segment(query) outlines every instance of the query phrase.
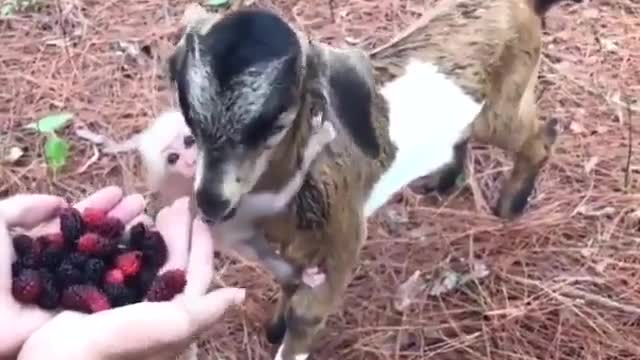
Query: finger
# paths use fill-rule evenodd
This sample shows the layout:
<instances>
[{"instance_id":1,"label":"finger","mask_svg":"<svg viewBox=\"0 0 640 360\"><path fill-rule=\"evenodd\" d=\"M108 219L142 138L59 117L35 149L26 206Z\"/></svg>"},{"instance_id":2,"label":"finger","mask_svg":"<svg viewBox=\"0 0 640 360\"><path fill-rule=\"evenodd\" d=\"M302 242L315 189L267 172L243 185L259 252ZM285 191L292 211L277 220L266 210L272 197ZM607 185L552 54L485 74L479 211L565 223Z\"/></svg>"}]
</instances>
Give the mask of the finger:
<instances>
[{"instance_id":1,"label":"finger","mask_svg":"<svg viewBox=\"0 0 640 360\"><path fill-rule=\"evenodd\" d=\"M134 194L123 198L118 204L109 211L109 215L118 218L125 223L129 223L135 218L143 213L146 205L146 203L143 196L139 194Z\"/></svg>"},{"instance_id":2,"label":"finger","mask_svg":"<svg viewBox=\"0 0 640 360\"><path fill-rule=\"evenodd\" d=\"M154 225L153 219L146 214L145 215L144 213L139 215L132 220L127 224L126 229L128 230L133 226L137 224L142 223L148 227L148 228L152 228Z\"/></svg>"},{"instance_id":3,"label":"finger","mask_svg":"<svg viewBox=\"0 0 640 360\"><path fill-rule=\"evenodd\" d=\"M189 296L194 295L200 295L205 294L209 287L213 277L213 262L214 254L213 239L211 238L208 226L198 219L193 221L193 232L191 240L191 246L187 270L187 284L184 293Z\"/></svg>"},{"instance_id":4,"label":"finger","mask_svg":"<svg viewBox=\"0 0 640 360\"><path fill-rule=\"evenodd\" d=\"M170 206L161 210L157 217L156 224L157 229L162 235L167 245L168 251L168 257L167 261L160 270L161 273L168 269L186 269L187 265L190 239L187 238L188 227L190 226L191 222L188 210L188 198L182 198L177 200Z\"/></svg>"},{"instance_id":5,"label":"finger","mask_svg":"<svg viewBox=\"0 0 640 360\"><path fill-rule=\"evenodd\" d=\"M91 358L99 359L129 357L138 353L152 353L157 349L181 342L189 338L193 331L194 326L189 323L189 318L180 304L175 302L142 302L93 314L89 317L91 330L83 333L83 339L75 340L85 344L95 352Z\"/></svg>"},{"instance_id":6,"label":"finger","mask_svg":"<svg viewBox=\"0 0 640 360\"><path fill-rule=\"evenodd\" d=\"M31 228L41 223L54 217L62 207L66 205L66 201L63 198L51 195L37 194L19 194L0 201L0 218L3 218L9 227L16 227Z\"/></svg>"},{"instance_id":7,"label":"finger","mask_svg":"<svg viewBox=\"0 0 640 360\"><path fill-rule=\"evenodd\" d=\"M115 206L122 200L123 194L122 189L116 186L110 186L101 189L89 196L83 200L75 204L74 207L80 211L83 211L87 208L96 208L109 210Z\"/></svg>"},{"instance_id":8,"label":"finger","mask_svg":"<svg viewBox=\"0 0 640 360\"><path fill-rule=\"evenodd\" d=\"M203 296L195 296L181 297L179 301L183 304L184 309L189 316L189 323L192 324L191 335L198 335L199 333L208 329L221 317L228 308L234 305L240 305L244 300L246 296L246 290L239 288L223 288L212 291Z\"/></svg>"}]
</instances>

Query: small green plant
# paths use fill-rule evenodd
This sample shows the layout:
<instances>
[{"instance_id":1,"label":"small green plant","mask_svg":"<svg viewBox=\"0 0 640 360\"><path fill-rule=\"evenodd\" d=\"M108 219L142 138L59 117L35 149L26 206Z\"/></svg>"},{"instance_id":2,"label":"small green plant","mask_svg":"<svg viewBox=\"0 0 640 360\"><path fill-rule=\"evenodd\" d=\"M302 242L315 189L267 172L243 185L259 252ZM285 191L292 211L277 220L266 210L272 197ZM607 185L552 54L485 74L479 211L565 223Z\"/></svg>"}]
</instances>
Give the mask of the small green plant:
<instances>
[{"instance_id":1,"label":"small green plant","mask_svg":"<svg viewBox=\"0 0 640 360\"><path fill-rule=\"evenodd\" d=\"M3 0L0 6L0 17L6 17L11 16L18 12L27 11L40 5L40 0Z\"/></svg>"},{"instance_id":2,"label":"small green plant","mask_svg":"<svg viewBox=\"0 0 640 360\"><path fill-rule=\"evenodd\" d=\"M69 155L70 145L65 139L59 137L56 133L56 131L64 127L68 121L72 119L73 114L66 112L62 113L52 114L44 117L37 122L29 125L27 127L35 130L47 137L44 148L44 153L48 166L55 172L65 165Z\"/></svg>"},{"instance_id":3,"label":"small green plant","mask_svg":"<svg viewBox=\"0 0 640 360\"><path fill-rule=\"evenodd\" d=\"M213 7L220 7L225 6L229 4L230 0L206 0L206 5Z\"/></svg>"}]
</instances>

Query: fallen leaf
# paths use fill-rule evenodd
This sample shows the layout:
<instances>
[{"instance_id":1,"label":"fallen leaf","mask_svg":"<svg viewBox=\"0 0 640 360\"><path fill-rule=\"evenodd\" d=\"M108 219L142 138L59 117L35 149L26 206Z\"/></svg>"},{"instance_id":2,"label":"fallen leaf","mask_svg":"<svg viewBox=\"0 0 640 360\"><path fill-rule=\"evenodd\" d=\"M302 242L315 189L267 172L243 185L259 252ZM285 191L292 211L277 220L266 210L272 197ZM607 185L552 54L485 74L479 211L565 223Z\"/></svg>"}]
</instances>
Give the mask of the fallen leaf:
<instances>
[{"instance_id":1,"label":"fallen leaf","mask_svg":"<svg viewBox=\"0 0 640 360\"><path fill-rule=\"evenodd\" d=\"M586 129L578 122L572 121L569 126L569 129L575 134L580 134L586 132Z\"/></svg>"},{"instance_id":2,"label":"fallen leaf","mask_svg":"<svg viewBox=\"0 0 640 360\"><path fill-rule=\"evenodd\" d=\"M428 294L434 296L438 296L444 293L452 290L458 286L461 282L461 275L455 271L447 270L442 273L439 278L434 280L429 288Z\"/></svg>"},{"instance_id":3,"label":"fallen leaf","mask_svg":"<svg viewBox=\"0 0 640 360\"><path fill-rule=\"evenodd\" d=\"M399 286L394 301L394 307L399 311L404 311L417 297L419 293L425 290L426 286L424 281L421 277L421 272L417 269L409 279Z\"/></svg>"},{"instance_id":4,"label":"fallen leaf","mask_svg":"<svg viewBox=\"0 0 640 360\"><path fill-rule=\"evenodd\" d=\"M52 133L57 130L63 128L67 123L73 116L73 114L68 112L63 112L65 113L60 113L48 115L42 118L38 121L34 123L28 124L26 127L37 131L41 133Z\"/></svg>"},{"instance_id":5,"label":"fallen leaf","mask_svg":"<svg viewBox=\"0 0 640 360\"><path fill-rule=\"evenodd\" d=\"M24 154L24 152L21 148L17 147L12 147L9 151L9 152L2 160L2 162L9 164L13 164L19 160Z\"/></svg>"},{"instance_id":6,"label":"fallen leaf","mask_svg":"<svg viewBox=\"0 0 640 360\"><path fill-rule=\"evenodd\" d=\"M595 167L599 161L599 159L597 156L593 156L585 163L584 168L586 173L589 174L590 174Z\"/></svg>"}]
</instances>

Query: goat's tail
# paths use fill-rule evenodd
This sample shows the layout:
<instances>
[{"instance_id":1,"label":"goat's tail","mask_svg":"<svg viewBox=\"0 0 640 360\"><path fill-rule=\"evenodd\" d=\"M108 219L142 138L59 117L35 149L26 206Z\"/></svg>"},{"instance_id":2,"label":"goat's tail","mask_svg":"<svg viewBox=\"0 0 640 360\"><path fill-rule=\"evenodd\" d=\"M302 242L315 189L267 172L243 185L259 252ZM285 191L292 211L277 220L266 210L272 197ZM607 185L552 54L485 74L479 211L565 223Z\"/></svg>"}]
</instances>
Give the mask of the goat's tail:
<instances>
[{"instance_id":1,"label":"goat's tail","mask_svg":"<svg viewBox=\"0 0 640 360\"><path fill-rule=\"evenodd\" d=\"M575 3L580 3L583 1L581 0L529 0L531 4L532 7L538 16L544 16L549 9L558 3L565 1L571 1Z\"/></svg>"}]
</instances>

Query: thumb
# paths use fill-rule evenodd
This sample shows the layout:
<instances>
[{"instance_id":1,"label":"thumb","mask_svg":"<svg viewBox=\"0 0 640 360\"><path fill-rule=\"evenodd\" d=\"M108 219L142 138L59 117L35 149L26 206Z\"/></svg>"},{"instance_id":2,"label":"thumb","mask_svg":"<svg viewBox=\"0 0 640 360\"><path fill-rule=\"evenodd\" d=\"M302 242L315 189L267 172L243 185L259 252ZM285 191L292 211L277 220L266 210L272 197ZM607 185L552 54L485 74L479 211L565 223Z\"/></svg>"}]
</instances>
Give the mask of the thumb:
<instances>
[{"instance_id":1,"label":"thumb","mask_svg":"<svg viewBox=\"0 0 640 360\"><path fill-rule=\"evenodd\" d=\"M190 318L194 331L194 335L206 330L212 326L224 313L230 307L234 305L238 305L245 301L246 294L246 290L239 288L222 288L210 292L203 296L183 296L182 300L185 311Z\"/></svg>"}]
</instances>

